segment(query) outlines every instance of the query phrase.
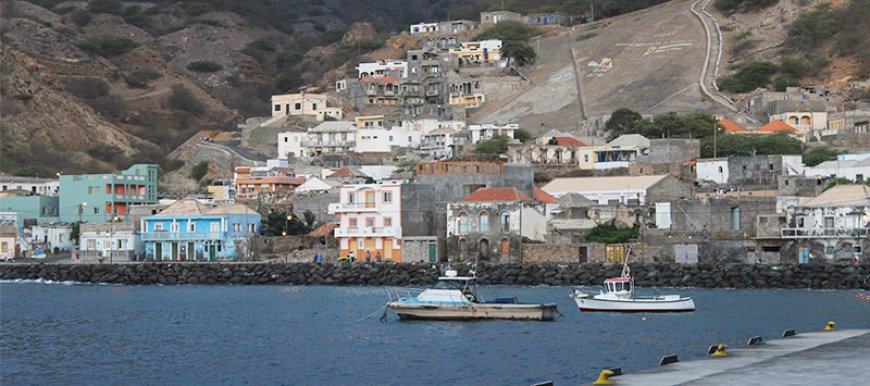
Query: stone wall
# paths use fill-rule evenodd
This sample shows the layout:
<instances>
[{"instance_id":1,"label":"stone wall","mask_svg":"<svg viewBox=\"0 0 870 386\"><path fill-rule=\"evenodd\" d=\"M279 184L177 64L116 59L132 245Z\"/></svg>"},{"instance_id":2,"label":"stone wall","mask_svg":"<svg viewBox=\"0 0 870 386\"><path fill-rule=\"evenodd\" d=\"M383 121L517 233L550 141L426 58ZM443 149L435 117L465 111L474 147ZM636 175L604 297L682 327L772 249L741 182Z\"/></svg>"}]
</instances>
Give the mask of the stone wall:
<instances>
[{"instance_id":1,"label":"stone wall","mask_svg":"<svg viewBox=\"0 0 870 386\"><path fill-rule=\"evenodd\" d=\"M129 284L283 284L420 286L433 283L446 267L430 264L359 263L348 265L301 263L142 263L134 264L0 264L0 280L39 280ZM870 265L847 265L815 264L778 266L739 264L710 264L688 265L666 264L631 264L631 270L638 286L685 286L711 288L779 288L870 289ZM600 285L605 278L618 276L622 268L621 264L565 264L544 263L527 265L516 264L480 265L476 269L479 282L485 285ZM472 265L454 265L461 275L467 275Z\"/></svg>"}]
</instances>

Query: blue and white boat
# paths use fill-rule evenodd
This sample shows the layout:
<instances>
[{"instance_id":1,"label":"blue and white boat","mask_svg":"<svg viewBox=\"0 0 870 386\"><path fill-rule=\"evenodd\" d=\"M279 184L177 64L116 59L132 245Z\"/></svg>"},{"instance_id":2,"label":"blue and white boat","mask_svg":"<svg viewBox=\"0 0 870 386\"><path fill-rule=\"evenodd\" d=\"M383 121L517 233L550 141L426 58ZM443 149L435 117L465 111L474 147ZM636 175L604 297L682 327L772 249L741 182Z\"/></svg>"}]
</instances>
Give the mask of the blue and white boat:
<instances>
[{"instance_id":1,"label":"blue and white boat","mask_svg":"<svg viewBox=\"0 0 870 386\"><path fill-rule=\"evenodd\" d=\"M416 296L400 296L386 304L402 319L455 320L496 319L546 321L552 321L557 313L557 307L556 303L540 304L527 304L519 303L516 298L497 298L492 302L487 302L476 292L476 278L472 276L457 276L457 272L449 269L444 276L438 278L437 282L432 288L426 289Z\"/></svg>"}]
</instances>

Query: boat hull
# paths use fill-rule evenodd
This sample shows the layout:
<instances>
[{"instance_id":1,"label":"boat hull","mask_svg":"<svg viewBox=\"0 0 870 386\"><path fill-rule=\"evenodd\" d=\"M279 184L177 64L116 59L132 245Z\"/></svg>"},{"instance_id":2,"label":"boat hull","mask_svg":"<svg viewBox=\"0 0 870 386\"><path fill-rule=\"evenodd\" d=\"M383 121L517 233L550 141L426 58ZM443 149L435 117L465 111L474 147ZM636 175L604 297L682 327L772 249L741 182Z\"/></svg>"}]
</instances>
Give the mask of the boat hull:
<instances>
[{"instance_id":1,"label":"boat hull","mask_svg":"<svg viewBox=\"0 0 870 386\"><path fill-rule=\"evenodd\" d=\"M456 305L419 304L398 302L392 302L387 305L402 319L439 320L479 320L494 319L540 321L552 321L558 312L556 303L544 304L493 304L479 303Z\"/></svg>"},{"instance_id":2,"label":"boat hull","mask_svg":"<svg viewBox=\"0 0 870 386\"><path fill-rule=\"evenodd\" d=\"M575 296L574 300L581 312L611 312L634 313L660 313L691 312L695 310L695 306L692 298L682 298L671 300L627 300L598 299L588 296Z\"/></svg>"}]
</instances>

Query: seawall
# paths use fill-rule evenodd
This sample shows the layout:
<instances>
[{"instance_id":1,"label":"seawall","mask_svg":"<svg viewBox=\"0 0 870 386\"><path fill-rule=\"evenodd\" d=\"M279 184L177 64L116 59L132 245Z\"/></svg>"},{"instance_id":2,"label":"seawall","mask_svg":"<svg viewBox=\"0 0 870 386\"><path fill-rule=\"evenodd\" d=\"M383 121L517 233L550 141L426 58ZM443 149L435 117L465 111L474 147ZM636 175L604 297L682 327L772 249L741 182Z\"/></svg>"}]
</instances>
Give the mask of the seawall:
<instances>
[{"instance_id":1,"label":"seawall","mask_svg":"<svg viewBox=\"0 0 870 386\"><path fill-rule=\"evenodd\" d=\"M0 280L32 280L71 281L91 283L146 284L252 284L418 286L433 283L441 273L445 266L429 264L376 264L360 263L349 265L298 263L141 263L133 264L0 264ZM845 266L814 264L779 266L739 264L709 264L689 265L667 264L631 264L632 273L638 286L687 286L705 288L802 288L825 289L870 289L870 265ZM564 264L543 263L530 265L510 264L494 265L486 264L478 266L477 275L481 284L498 285L601 285L605 278L618 276L621 271L621 264ZM468 274L470 265L454 265L461 275Z\"/></svg>"}]
</instances>

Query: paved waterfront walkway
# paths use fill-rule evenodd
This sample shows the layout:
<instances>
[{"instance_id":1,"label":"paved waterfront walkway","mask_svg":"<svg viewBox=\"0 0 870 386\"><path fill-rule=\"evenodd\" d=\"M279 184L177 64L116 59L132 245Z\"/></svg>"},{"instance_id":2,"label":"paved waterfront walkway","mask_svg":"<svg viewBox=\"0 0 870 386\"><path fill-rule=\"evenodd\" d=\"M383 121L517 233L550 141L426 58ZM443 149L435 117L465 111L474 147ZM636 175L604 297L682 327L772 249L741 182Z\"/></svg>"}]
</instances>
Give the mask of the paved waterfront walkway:
<instances>
[{"instance_id":1,"label":"paved waterfront walkway","mask_svg":"<svg viewBox=\"0 0 870 386\"><path fill-rule=\"evenodd\" d=\"M764 345L728 350L729 355L725 358L708 358L670 364L645 373L628 374L611 378L615 385L832 385L866 385L870 377L870 330L840 330L831 332L800 333L796 336L782 339L768 339Z\"/></svg>"}]
</instances>

